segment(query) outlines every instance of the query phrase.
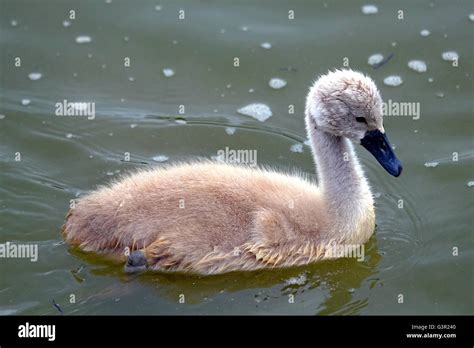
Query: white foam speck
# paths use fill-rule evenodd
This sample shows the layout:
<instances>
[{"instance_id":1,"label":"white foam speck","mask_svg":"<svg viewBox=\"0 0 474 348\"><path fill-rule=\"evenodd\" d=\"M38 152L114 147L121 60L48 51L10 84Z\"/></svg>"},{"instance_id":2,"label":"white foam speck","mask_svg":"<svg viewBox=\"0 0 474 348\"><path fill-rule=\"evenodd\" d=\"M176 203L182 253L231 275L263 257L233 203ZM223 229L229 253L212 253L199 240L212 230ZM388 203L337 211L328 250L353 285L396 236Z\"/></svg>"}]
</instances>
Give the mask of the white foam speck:
<instances>
[{"instance_id":1,"label":"white foam speck","mask_svg":"<svg viewBox=\"0 0 474 348\"><path fill-rule=\"evenodd\" d=\"M429 79L428 77L428 82L431 83L435 80L431 77Z\"/></svg>"},{"instance_id":2,"label":"white foam speck","mask_svg":"<svg viewBox=\"0 0 474 348\"><path fill-rule=\"evenodd\" d=\"M387 85L390 86L398 86L402 84L403 82L403 81L400 76L396 75L392 75L387 77L386 77L383 82Z\"/></svg>"},{"instance_id":3,"label":"white foam speck","mask_svg":"<svg viewBox=\"0 0 474 348\"><path fill-rule=\"evenodd\" d=\"M269 86L274 89L280 89L286 86L287 84L288 83L284 80L279 78L272 78L269 82Z\"/></svg>"},{"instance_id":4,"label":"white foam speck","mask_svg":"<svg viewBox=\"0 0 474 348\"><path fill-rule=\"evenodd\" d=\"M417 72L422 73L427 71L427 67L425 62L421 60L412 60L408 62L408 67L413 70Z\"/></svg>"},{"instance_id":5,"label":"white foam speck","mask_svg":"<svg viewBox=\"0 0 474 348\"><path fill-rule=\"evenodd\" d=\"M135 78L134 77L130 77L127 79L131 82L134 82L135 80Z\"/></svg>"},{"instance_id":6,"label":"white foam speck","mask_svg":"<svg viewBox=\"0 0 474 348\"><path fill-rule=\"evenodd\" d=\"M430 35L431 34L429 30L425 29L424 29L420 31L420 35L424 37L426 37Z\"/></svg>"},{"instance_id":7,"label":"white foam speck","mask_svg":"<svg viewBox=\"0 0 474 348\"><path fill-rule=\"evenodd\" d=\"M285 283L285 284L290 285L303 285L306 283L307 279L307 277L305 273L302 273L296 277L292 277L286 280Z\"/></svg>"},{"instance_id":8,"label":"white foam speck","mask_svg":"<svg viewBox=\"0 0 474 348\"><path fill-rule=\"evenodd\" d=\"M272 46L269 42L265 42L261 44L260 47L264 49L271 49L272 47Z\"/></svg>"},{"instance_id":9,"label":"white foam speck","mask_svg":"<svg viewBox=\"0 0 474 348\"><path fill-rule=\"evenodd\" d=\"M22 98L21 103L24 107L25 106L29 105L31 102L31 100L29 99L25 99L27 98L23 99Z\"/></svg>"},{"instance_id":10,"label":"white foam speck","mask_svg":"<svg viewBox=\"0 0 474 348\"><path fill-rule=\"evenodd\" d=\"M436 92L435 95L440 98L444 98L444 93L442 92Z\"/></svg>"},{"instance_id":11,"label":"white foam speck","mask_svg":"<svg viewBox=\"0 0 474 348\"><path fill-rule=\"evenodd\" d=\"M137 124L132 124L131 123L130 128L132 128L132 129L137 127Z\"/></svg>"},{"instance_id":12,"label":"white foam speck","mask_svg":"<svg viewBox=\"0 0 474 348\"><path fill-rule=\"evenodd\" d=\"M438 166L439 162L427 162L423 165L428 168L430 167L434 168L434 167Z\"/></svg>"},{"instance_id":13,"label":"white foam speck","mask_svg":"<svg viewBox=\"0 0 474 348\"><path fill-rule=\"evenodd\" d=\"M248 27L246 26L242 26L241 29L243 31L248 31Z\"/></svg>"},{"instance_id":14,"label":"white foam speck","mask_svg":"<svg viewBox=\"0 0 474 348\"><path fill-rule=\"evenodd\" d=\"M310 139L306 139L304 142L305 145L310 146L311 146L311 143Z\"/></svg>"},{"instance_id":15,"label":"white foam speck","mask_svg":"<svg viewBox=\"0 0 474 348\"><path fill-rule=\"evenodd\" d=\"M125 42L129 42L130 39L129 36L124 36L124 38L123 38Z\"/></svg>"},{"instance_id":16,"label":"white foam speck","mask_svg":"<svg viewBox=\"0 0 474 348\"><path fill-rule=\"evenodd\" d=\"M290 150L291 151L297 153L302 153L303 151L303 144L299 143L291 145Z\"/></svg>"},{"instance_id":17,"label":"white foam speck","mask_svg":"<svg viewBox=\"0 0 474 348\"><path fill-rule=\"evenodd\" d=\"M447 51L442 53L442 59L446 61L453 61L458 59L459 57L458 53L454 51Z\"/></svg>"},{"instance_id":18,"label":"white foam speck","mask_svg":"<svg viewBox=\"0 0 474 348\"><path fill-rule=\"evenodd\" d=\"M67 20L64 20L62 23L63 27L69 27L71 24L71 22Z\"/></svg>"},{"instance_id":19,"label":"white foam speck","mask_svg":"<svg viewBox=\"0 0 474 348\"><path fill-rule=\"evenodd\" d=\"M0 115L0 119L4 119L5 117L5 115L1 114Z\"/></svg>"},{"instance_id":20,"label":"white foam speck","mask_svg":"<svg viewBox=\"0 0 474 348\"><path fill-rule=\"evenodd\" d=\"M270 108L266 105L261 103L253 103L248 105L237 110L237 112L243 115L252 117L256 119L261 122L265 121L272 116L272 112Z\"/></svg>"},{"instance_id":21,"label":"white foam speck","mask_svg":"<svg viewBox=\"0 0 474 348\"><path fill-rule=\"evenodd\" d=\"M33 72L28 75L28 78L33 81L34 81L38 80L42 78L42 74L37 72Z\"/></svg>"},{"instance_id":22,"label":"white foam speck","mask_svg":"<svg viewBox=\"0 0 474 348\"><path fill-rule=\"evenodd\" d=\"M376 65L382 62L384 58L382 54L377 53L372 55L368 58L368 64L372 66Z\"/></svg>"},{"instance_id":23,"label":"white foam speck","mask_svg":"<svg viewBox=\"0 0 474 348\"><path fill-rule=\"evenodd\" d=\"M179 124L183 124L183 125L188 123L186 121L181 119L177 119L176 121L175 119L175 123Z\"/></svg>"},{"instance_id":24,"label":"white foam speck","mask_svg":"<svg viewBox=\"0 0 474 348\"><path fill-rule=\"evenodd\" d=\"M156 5L155 7L155 11L161 11L162 10L162 6L160 5Z\"/></svg>"},{"instance_id":25,"label":"white foam speck","mask_svg":"<svg viewBox=\"0 0 474 348\"><path fill-rule=\"evenodd\" d=\"M75 42L79 44L90 43L92 40L93 39L89 36L81 35L83 36L80 36L76 37L75 41L77 41Z\"/></svg>"},{"instance_id":26,"label":"white foam speck","mask_svg":"<svg viewBox=\"0 0 474 348\"><path fill-rule=\"evenodd\" d=\"M251 93L253 93L255 90L252 88L250 88L248 92Z\"/></svg>"},{"instance_id":27,"label":"white foam speck","mask_svg":"<svg viewBox=\"0 0 474 348\"><path fill-rule=\"evenodd\" d=\"M235 134L236 130L236 128L234 127L226 127L225 132L229 135L231 135Z\"/></svg>"},{"instance_id":28,"label":"white foam speck","mask_svg":"<svg viewBox=\"0 0 474 348\"><path fill-rule=\"evenodd\" d=\"M470 13L472 14L469 14L469 20L474 22L474 13Z\"/></svg>"},{"instance_id":29,"label":"white foam speck","mask_svg":"<svg viewBox=\"0 0 474 348\"><path fill-rule=\"evenodd\" d=\"M363 14L369 15L378 13L378 8L374 5L368 4L370 5L366 5L362 6L361 10Z\"/></svg>"},{"instance_id":30,"label":"white foam speck","mask_svg":"<svg viewBox=\"0 0 474 348\"><path fill-rule=\"evenodd\" d=\"M229 89L233 86L231 84L227 84L226 87L228 89Z\"/></svg>"},{"instance_id":31,"label":"white foam speck","mask_svg":"<svg viewBox=\"0 0 474 348\"><path fill-rule=\"evenodd\" d=\"M468 187L470 187L474 186L474 181L469 181L467 184Z\"/></svg>"},{"instance_id":32,"label":"white foam speck","mask_svg":"<svg viewBox=\"0 0 474 348\"><path fill-rule=\"evenodd\" d=\"M71 139L73 136L73 134L69 133L67 135L66 133L66 138Z\"/></svg>"},{"instance_id":33,"label":"white foam speck","mask_svg":"<svg viewBox=\"0 0 474 348\"><path fill-rule=\"evenodd\" d=\"M377 199L381 197L381 193L379 192L377 192L373 194L373 196L376 200Z\"/></svg>"},{"instance_id":34,"label":"white foam speck","mask_svg":"<svg viewBox=\"0 0 474 348\"><path fill-rule=\"evenodd\" d=\"M164 70L163 68L163 72L162 70L164 76L166 77L170 77L174 76L175 73L174 70L169 68L165 68Z\"/></svg>"},{"instance_id":35,"label":"white foam speck","mask_svg":"<svg viewBox=\"0 0 474 348\"><path fill-rule=\"evenodd\" d=\"M16 27L18 24L19 23L15 20L11 20L10 24L11 24L12 27Z\"/></svg>"},{"instance_id":36,"label":"white foam speck","mask_svg":"<svg viewBox=\"0 0 474 348\"><path fill-rule=\"evenodd\" d=\"M164 162L169 160L169 157L165 155L158 155L156 156L152 157L153 161L158 162Z\"/></svg>"}]
</instances>

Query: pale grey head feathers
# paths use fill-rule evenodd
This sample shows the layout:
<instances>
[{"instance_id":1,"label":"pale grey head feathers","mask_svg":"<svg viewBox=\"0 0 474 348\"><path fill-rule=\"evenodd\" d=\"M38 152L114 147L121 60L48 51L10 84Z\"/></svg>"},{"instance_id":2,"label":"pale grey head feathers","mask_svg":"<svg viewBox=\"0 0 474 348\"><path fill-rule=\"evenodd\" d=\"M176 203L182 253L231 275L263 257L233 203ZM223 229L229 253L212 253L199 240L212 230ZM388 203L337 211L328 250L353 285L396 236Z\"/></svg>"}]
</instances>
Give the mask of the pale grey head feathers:
<instances>
[{"instance_id":1,"label":"pale grey head feathers","mask_svg":"<svg viewBox=\"0 0 474 348\"><path fill-rule=\"evenodd\" d=\"M378 90L372 79L366 76L361 73L350 70L334 70L320 77L310 89L307 97L306 110L307 115L312 118L317 128L337 136L343 136L358 142L364 137L367 131L379 129L384 134L382 115L382 99Z\"/></svg>"}]
</instances>

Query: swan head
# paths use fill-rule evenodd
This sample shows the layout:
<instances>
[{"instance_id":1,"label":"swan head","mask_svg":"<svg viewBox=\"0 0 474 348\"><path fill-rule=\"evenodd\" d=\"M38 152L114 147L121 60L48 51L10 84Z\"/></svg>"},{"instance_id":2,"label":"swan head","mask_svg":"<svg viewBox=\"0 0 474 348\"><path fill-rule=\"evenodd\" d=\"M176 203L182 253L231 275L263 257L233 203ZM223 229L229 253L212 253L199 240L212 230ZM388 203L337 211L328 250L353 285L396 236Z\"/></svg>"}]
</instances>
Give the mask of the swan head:
<instances>
[{"instance_id":1,"label":"swan head","mask_svg":"<svg viewBox=\"0 0 474 348\"><path fill-rule=\"evenodd\" d=\"M383 126L382 107L382 98L373 80L361 73L350 70L334 70L320 77L309 90L306 103L306 112L307 126L320 130L339 137L345 137L365 147L390 174L397 177L401 174L402 168L401 164L395 155L389 142Z\"/></svg>"}]
</instances>

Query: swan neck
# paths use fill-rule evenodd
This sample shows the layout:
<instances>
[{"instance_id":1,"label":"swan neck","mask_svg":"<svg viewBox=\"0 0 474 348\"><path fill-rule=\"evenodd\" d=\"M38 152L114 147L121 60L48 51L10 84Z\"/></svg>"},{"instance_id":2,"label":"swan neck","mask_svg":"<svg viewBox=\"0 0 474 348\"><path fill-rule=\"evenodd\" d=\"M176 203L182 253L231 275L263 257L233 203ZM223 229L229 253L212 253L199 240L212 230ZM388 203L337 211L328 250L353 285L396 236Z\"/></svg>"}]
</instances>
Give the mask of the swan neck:
<instances>
[{"instance_id":1,"label":"swan neck","mask_svg":"<svg viewBox=\"0 0 474 348\"><path fill-rule=\"evenodd\" d=\"M353 209L359 211L367 207L363 206L373 204L371 191L352 144L347 138L335 136L320 130L313 128L311 132L311 141L316 164L316 169L318 176L318 184L328 204L332 205L338 211Z\"/></svg>"}]
</instances>

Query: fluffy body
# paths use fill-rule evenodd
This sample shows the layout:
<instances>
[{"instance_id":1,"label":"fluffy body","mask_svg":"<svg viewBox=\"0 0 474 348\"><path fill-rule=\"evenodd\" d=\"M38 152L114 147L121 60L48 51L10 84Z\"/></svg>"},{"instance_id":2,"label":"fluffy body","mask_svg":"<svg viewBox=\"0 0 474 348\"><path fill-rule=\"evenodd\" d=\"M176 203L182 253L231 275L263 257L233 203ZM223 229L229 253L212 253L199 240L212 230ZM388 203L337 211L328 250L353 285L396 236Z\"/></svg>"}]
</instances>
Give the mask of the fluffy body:
<instances>
[{"instance_id":1,"label":"fluffy body","mask_svg":"<svg viewBox=\"0 0 474 348\"><path fill-rule=\"evenodd\" d=\"M84 250L123 256L125 248L143 251L150 268L161 271L180 271L203 274L213 274L241 270L253 270L270 267L286 267L305 264L334 257L328 250L335 244L358 245L365 243L373 233L375 220L372 194L351 143L348 139L359 140L368 129L383 129L381 117L381 99L374 83L362 74L347 70L333 72L319 79L309 91L306 107L306 127L317 167L318 185L301 175L291 175L268 170L211 162L186 163L137 172L83 197L68 214L63 230L63 236L67 242ZM358 112L367 118L367 125L361 125L352 120Z\"/></svg>"}]
</instances>

